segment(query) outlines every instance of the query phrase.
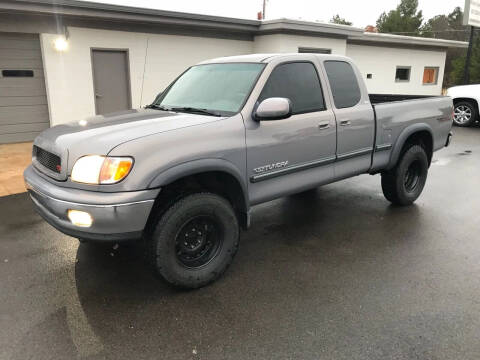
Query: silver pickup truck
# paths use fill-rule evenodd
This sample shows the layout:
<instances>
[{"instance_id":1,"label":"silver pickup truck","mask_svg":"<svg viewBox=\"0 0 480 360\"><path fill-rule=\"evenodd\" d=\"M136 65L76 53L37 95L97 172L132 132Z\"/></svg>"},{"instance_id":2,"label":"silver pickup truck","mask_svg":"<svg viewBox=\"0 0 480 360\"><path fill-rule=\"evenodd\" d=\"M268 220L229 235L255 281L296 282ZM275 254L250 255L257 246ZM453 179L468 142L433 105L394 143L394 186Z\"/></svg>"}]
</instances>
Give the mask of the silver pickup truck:
<instances>
[{"instance_id":1,"label":"silver pickup truck","mask_svg":"<svg viewBox=\"0 0 480 360\"><path fill-rule=\"evenodd\" d=\"M34 141L32 165L24 171L25 182L36 209L46 221L62 232L85 241L144 239L147 245L147 257L155 272L175 286L187 288L201 287L217 279L231 263L239 244L239 227L247 228L250 223L250 209L254 205L361 174L380 174L384 196L393 204L408 205L415 201L423 190L433 152L449 145L453 110L451 98L383 95L369 95L359 71L350 59L342 56L306 54L255 55L211 59L188 69L174 81L146 108L104 115L52 127L39 135Z\"/></svg>"}]
</instances>

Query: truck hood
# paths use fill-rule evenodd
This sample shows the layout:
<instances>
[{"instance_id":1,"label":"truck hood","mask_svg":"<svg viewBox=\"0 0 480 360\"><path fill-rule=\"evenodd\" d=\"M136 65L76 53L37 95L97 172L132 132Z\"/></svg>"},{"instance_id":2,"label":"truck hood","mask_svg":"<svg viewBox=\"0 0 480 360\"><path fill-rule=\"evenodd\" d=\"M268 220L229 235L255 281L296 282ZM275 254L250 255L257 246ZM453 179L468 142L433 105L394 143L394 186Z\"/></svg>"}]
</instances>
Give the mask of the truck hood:
<instances>
[{"instance_id":1,"label":"truck hood","mask_svg":"<svg viewBox=\"0 0 480 360\"><path fill-rule=\"evenodd\" d=\"M112 149L118 145L131 140L154 134L221 120L222 118L204 115L170 112L151 109L135 109L91 117L87 119L55 126L44 131L35 139L34 145L60 156L62 164L62 173L55 176L58 180L66 178L74 163L79 157L90 154L107 155ZM37 166L40 170L44 170L41 166ZM48 175L54 175L47 171Z\"/></svg>"},{"instance_id":2,"label":"truck hood","mask_svg":"<svg viewBox=\"0 0 480 360\"><path fill-rule=\"evenodd\" d=\"M475 99L479 98L480 86L480 84L471 84L469 85L460 85L451 87L447 89L447 96L450 96L454 98L457 97L475 98Z\"/></svg>"}]
</instances>

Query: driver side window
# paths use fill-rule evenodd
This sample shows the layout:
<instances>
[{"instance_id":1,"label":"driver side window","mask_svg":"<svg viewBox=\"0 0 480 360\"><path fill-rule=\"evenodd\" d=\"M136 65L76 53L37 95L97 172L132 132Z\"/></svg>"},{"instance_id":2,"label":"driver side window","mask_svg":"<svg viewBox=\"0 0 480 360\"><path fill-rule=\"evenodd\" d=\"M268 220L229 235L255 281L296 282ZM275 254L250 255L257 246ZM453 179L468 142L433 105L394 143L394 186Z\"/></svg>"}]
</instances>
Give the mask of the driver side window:
<instances>
[{"instance_id":1,"label":"driver side window","mask_svg":"<svg viewBox=\"0 0 480 360\"><path fill-rule=\"evenodd\" d=\"M281 97L291 99L293 111L292 114L298 114L325 110L325 106L321 87L317 72L313 64L309 62L298 62L294 63L287 63L279 65L273 70L262 91L258 99L258 103L270 97Z\"/></svg>"}]
</instances>

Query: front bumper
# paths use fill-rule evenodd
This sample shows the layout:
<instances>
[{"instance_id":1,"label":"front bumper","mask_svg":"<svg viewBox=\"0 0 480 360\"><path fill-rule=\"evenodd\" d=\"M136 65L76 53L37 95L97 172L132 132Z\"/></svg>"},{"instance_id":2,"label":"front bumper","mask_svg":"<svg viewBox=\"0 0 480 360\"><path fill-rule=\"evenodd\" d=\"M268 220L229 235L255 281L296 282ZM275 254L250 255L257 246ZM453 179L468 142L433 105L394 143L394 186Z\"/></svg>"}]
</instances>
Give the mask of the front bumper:
<instances>
[{"instance_id":1,"label":"front bumper","mask_svg":"<svg viewBox=\"0 0 480 360\"><path fill-rule=\"evenodd\" d=\"M140 238L144 229L155 199L161 189L113 193L90 191L60 187L42 177L33 167L29 166L24 173L25 185L35 206L36 211L50 224L63 233L74 237L92 240L116 240ZM76 210L88 212L94 218L91 227L80 227L72 224L67 216L68 210Z\"/></svg>"}]
</instances>

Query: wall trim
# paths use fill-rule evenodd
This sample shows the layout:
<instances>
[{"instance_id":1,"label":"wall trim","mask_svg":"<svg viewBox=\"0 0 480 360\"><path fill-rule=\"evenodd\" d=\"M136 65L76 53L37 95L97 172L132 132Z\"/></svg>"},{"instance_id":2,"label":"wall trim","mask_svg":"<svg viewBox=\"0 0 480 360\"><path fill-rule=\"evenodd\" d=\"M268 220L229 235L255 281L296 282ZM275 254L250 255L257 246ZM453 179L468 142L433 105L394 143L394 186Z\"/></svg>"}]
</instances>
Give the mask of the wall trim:
<instances>
[{"instance_id":1,"label":"wall trim","mask_svg":"<svg viewBox=\"0 0 480 360\"><path fill-rule=\"evenodd\" d=\"M356 45L376 47L390 48L407 49L413 49L418 50L431 51L444 52L448 50L448 46L436 46L420 44L412 44L389 42L379 42L368 40L362 40L347 38L347 52L348 50L348 45Z\"/></svg>"}]
</instances>

